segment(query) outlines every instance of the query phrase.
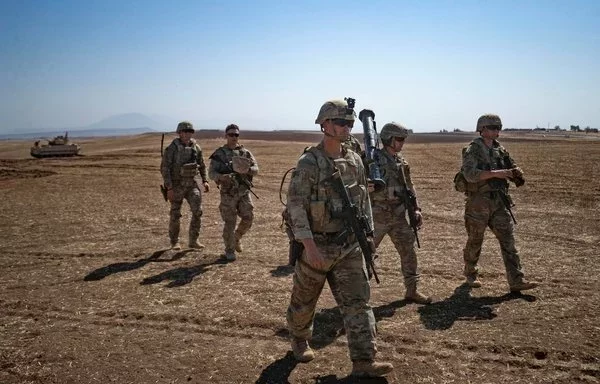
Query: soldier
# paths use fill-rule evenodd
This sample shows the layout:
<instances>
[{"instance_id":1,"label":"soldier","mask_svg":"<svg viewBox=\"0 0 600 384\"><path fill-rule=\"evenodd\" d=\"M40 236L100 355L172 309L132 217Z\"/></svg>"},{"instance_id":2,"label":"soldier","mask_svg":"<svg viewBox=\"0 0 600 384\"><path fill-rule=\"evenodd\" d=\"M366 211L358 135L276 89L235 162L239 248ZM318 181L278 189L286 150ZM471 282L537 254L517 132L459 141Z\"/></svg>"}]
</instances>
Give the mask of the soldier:
<instances>
[{"instance_id":1,"label":"soldier","mask_svg":"<svg viewBox=\"0 0 600 384\"><path fill-rule=\"evenodd\" d=\"M189 248L203 249L204 245L198 242L201 225L202 207L202 195L197 180L198 173L202 180L204 192L209 192L209 187L205 163L203 159L201 147L192 137L195 131L191 122L183 121L178 124L176 132L179 136L165 149L161 164L161 171L165 187L167 191L167 199L171 203L169 227L169 234L171 249L180 250L179 236L180 228L181 208L184 198L189 203L192 215L189 228Z\"/></svg>"},{"instance_id":2,"label":"soldier","mask_svg":"<svg viewBox=\"0 0 600 384\"><path fill-rule=\"evenodd\" d=\"M522 170L516 166L506 149L497 141L502 125L499 116L491 114L481 115L477 122L476 130L481 136L473 140L463 151L462 174L466 182L465 224L468 238L464 251L464 272L467 284L474 288L480 287L481 283L478 277L478 270L477 265L480 255L486 227L490 228L500 243L501 251L506 271L510 292L516 292L535 288L539 284L525 281L518 253L515 244L513 223L508 208L511 203L508 193L508 179L521 186L524 182L522 178Z\"/></svg>"},{"instance_id":3,"label":"soldier","mask_svg":"<svg viewBox=\"0 0 600 384\"><path fill-rule=\"evenodd\" d=\"M313 359L315 355L308 342L311 338L316 304L327 280L342 313L351 357L353 364L352 375L371 377L382 376L392 371L393 367L390 363L375 362L376 346L376 325L373 311L369 305L370 289L366 267L361 250L354 236L345 230L345 223L338 216L341 210L341 199L331 185L331 178L334 172L339 171L352 199L366 216L372 227L371 207L368 195L366 173L359 155L341 145L348 137L356 116L354 111L344 100L335 100L324 103L314 123L321 125L321 130L324 134L323 140L315 147L309 147L300 158L289 185L287 207L294 237L303 244L304 251L296 263L291 297L286 317L292 340L293 355L298 361L307 362Z\"/></svg>"},{"instance_id":4,"label":"soldier","mask_svg":"<svg viewBox=\"0 0 600 384\"><path fill-rule=\"evenodd\" d=\"M376 192L371 193L375 226L374 237L375 245L379 246L384 237L388 234L400 257L401 267L406 289L405 300L421 304L430 304L432 299L423 295L417 291L417 284L419 277L417 270L417 257L415 247L415 236L411 227L407 221L406 216L405 198L408 191L412 191L416 197L416 191L412 182L409 165L403 157L401 151L409 132L403 125L393 122L384 125L381 131L380 136L384 149L377 149L374 157L380 170L382 178L386 184L386 188ZM422 222L421 209L417 206L416 212L417 224L420 228Z\"/></svg>"},{"instance_id":5,"label":"soldier","mask_svg":"<svg viewBox=\"0 0 600 384\"><path fill-rule=\"evenodd\" d=\"M215 181L220 191L221 200L219 207L224 224L223 231L223 237L225 248L225 258L229 261L236 261L236 252L243 252L241 240L242 236L252 227L254 206L250 195L252 184L252 177L257 175L259 170L257 163L251 152L238 142L240 133L239 127L235 124L229 124L225 130L226 144L216 150L210 157L209 178ZM236 229L236 223L238 215L241 219Z\"/></svg>"}]
</instances>

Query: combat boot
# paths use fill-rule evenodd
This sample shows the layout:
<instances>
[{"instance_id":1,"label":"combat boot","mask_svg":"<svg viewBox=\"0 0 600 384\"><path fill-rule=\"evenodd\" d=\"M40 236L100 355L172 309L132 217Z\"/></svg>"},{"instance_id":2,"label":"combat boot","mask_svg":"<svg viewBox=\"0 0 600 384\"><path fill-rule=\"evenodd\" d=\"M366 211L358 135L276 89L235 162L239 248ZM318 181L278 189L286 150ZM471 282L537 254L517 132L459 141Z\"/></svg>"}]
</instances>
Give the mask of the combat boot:
<instances>
[{"instance_id":1,"label":"combat boot","mask_svg":"<svg viewBox=\"0 0 600 384\"><path fill-rule=\"evenodd\" d=\"M315 355L307 340L297 338L293 338L291 342L292 351L295 359L301 362L308 362L314 359Z\"/></svg>"},{"instance_id":2,"label":"combat boot","mask_svg":"<svg viewBox=\"0 0 600 384\"><path fill-rule=\"evenodd\" d=\"M392 364L383 362L377 362L370 360L354 360L353 363L353 368L351 374L352 376L366 378L372 378L381 377L386 375L391 372L394 368Z\"/></svg>"},{"instance_id":3,"label":"combat boot","mask_svg":"<svg viewBox=\"0 0 600 384\"><path fill-rule=\"evenodd\" d=\"M241 237L236 236L235 247L235 251L240 252L240 253L243 252L243 248L241 242Z\"/></svg>"},{"instance_id":4,"label":"combat boot","mask_svg":"<svg viewBox=\"0 0 600 384\"><path fill-rule=\"evenodd\" d=\"M511 285L510 287L510 291L513 292L519 292L524 290L528 290L536 288L539 284L535 282L528 282L524 280L522 280L519 282Z\"/></svg>"},{"instance_id":5,"label":"combat boot","mask_svg":"<svg viewBox=\"0 0 600 384\"><path fill-rule=\"evenodd\" d=\"M174 240L176 241L171 241L170 245L172 250L181 250L182 248L180 243L178 242L180 241Z\"/></svg>"},{"instance_id":6,"label":"combat boot","mask_svg":"<svg viewBox=\"0 0 600 384\"><path fill-rule=\"evenodd\" d=\"M235 252L231 251L229 251L225 253L225 258L226 260L231 262L236 260L236 256Z\"/></svg>"},{"instance_id":7,"label":"combat boot","mask_svg":"<svg viewBox=\"0 0 600 384\"><path fill-rule=\"evenodd\" d=\"M195 249L199 249L200 250L205 248L205 245L201 243L200 244L197 240L189 243L189 248Z\"/></svg>"},{"instance_id":8,"label":"combat boot","mask_svg":"<svg viewBox=\"0 0 600 384\"><path fill-rule=\"evenodd\" d=\"M466 279L466 283L472 288L480 288L482 285L481 281L479 280L477 276L467 276Z\"/></svg>"},{"instance_id":9,"label":"combat boot","mask_svg":"<svg viewBox=\"0 0 600 384\"><path fill-rule=\"evenodd\" d=\"M413 302L417 304L429 304L432 302L432 298L426 296L422 294L417 291L416 286L411 287L407 288L405 296L405 300L409 302Z\"/></svg>"}]
</instances>

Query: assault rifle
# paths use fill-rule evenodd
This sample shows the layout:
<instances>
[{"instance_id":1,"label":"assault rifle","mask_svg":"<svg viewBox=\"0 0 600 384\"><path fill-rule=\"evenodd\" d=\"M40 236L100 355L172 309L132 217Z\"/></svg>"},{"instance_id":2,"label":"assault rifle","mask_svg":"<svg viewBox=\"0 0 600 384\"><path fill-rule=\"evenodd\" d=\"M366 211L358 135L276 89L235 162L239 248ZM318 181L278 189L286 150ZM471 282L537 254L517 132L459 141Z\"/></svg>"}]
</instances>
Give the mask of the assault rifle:
<instances>
[{"instance_id":1,"label":"assault rifle","mask_svg":"<svg viewBox=\"0 0 600 384\"><path fill-rule=\"evenodd\" d=\"M344 184L339 170L336 170L331 177L333 189L341 196L343 205L342 213L342 217L347 226L347 229L355 235L361 249L370 276L373 275L378 285L380 281L376 272L373 258L375 254L374 245L368 241L367 235L372 235L372 229L369 224L367 217L359 211L358 207L351 199L347 189Z\"/></svg>"},{"instance_id":2,"label":"assault rifle","mask_svg":"<svg viewBox=\"0 0 600 384\"><path fill-rule=\"evenodd\" d=\"M167 189L162 183L160 186L160 190L163 197L165 201L168 201L167 194ZM161 139L161 160L163 156L164 141L164 137L165 135L163 132Z\"/></svg>"},{"instance_id":3,"label":"assault rifle","mask_svg":"<svg viewBox=\"0 0 600 384\"><path fill-rule=\"evenodd\" d=\"M511 209L514 205L511 198L510 197L504 190L499 190L495 192L498 192L503 203L505 207L508 211L515 225L516 224L517 224L516 220Z\"/></svg>"},{"instance_id":4,"label":"assault rifle","mask_svg":"<svg viewBox=\"0 0 600 384\"><path fill-rule=\"evenodd\" d=\"M416 213L418 209L416 196L413 191L409 189L406 182L406 178L403 165L401 164L399 167L406 191L403 197L403 201L409 218L409 223L413 231L418 248L420 248L420 243L418 235L418 231L420 228Z\"/></svg>"},{"instance_id":5,"label":"assault rifle","mask_svg":"<svg viewBox=\"0 0 600 384\"><path fill-rule=\"evenodd\" d=\"M254 187L253 183L249 180L247 176L238 173L233 170L232 162L227 162L222 159L218 156L211 156L210 159L214 159L219 161L226 166L227 171L231 174L233 174L237 181L241 183L247 187L250 193L258 199L260 197L251 189Z\"/></svg>"},{"instance_id":6,"label":"assault rifle","mask_svg":"<svg viewBox=\"0 0 600 384\"><path fill-rule=\"evenodd\" d=\"M359 119L363 125L364 140L366 165L368 166L369 179L373 183L375 191L376 192L380 191L385 188L386 184L382 178L376 157L377 144L376 135L376 122L374 121L375 115L373 111L364 108L359 114Z\"/></svg>"}]
</instances>

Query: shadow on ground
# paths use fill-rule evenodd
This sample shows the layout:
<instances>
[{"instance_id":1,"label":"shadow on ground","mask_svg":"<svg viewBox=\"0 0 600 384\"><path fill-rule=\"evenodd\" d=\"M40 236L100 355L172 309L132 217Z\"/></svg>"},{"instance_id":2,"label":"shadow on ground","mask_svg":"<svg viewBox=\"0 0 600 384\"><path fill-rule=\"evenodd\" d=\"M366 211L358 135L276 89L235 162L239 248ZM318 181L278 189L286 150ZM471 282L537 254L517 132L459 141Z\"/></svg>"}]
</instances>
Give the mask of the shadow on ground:
<instances>
[{"instance_id":1,"label":"shadow on ground","mask_svg":"<svg viewBox=\"0 0 600 384\"><path fill-rule=\"evenodd\" d=\"M194 251L190 249L185 250L172 254L170 258L166 259L159 259L162 255L169 251L169 249L162 249L164 250L159 250L153 253L149 256L132 262L124 262L114 263L94 270L84 277L84 281L97 281L103 279L108 276L117 273L131 271L142 267L151 262L171 262L182 258L186 253Z\"/></svg>"},{"instance_id":2,"label":"shadow on ground","mask_svg":"<svg viewBox=\"0 0 600 384\"><path fill-rule=\"evenodd\" d=\"M224 265L229 263L222 257L211 262L207 262L189 267L180 267L165 271L156 275L144 279L139 283L142 285L156 284L165 281L170 281L165 287L170 288L179 287L191 283L195 277L209 270L211 265Z\"/></svg>"},{"instance_id":3,"label":"shadow on ground","mask_svg":"<svg viewBox=\"0 0 600 384\"><path fill-rule=\"evenodd\" d=\"M342 314L338 306L319 310L315 314L313 328L313 335L310 344L313 349L321 349L332 343L337 338L345 333ZM399 300L373 308L376 322L383 318L392 317L398 309L404 307L408 303L404 300ZM282 328L277 331L276 335L283 338L289 339L290 335L287 329Z\"/></svg>"},{"instance_id":4,"label":"shadow on ground","mask_svg":"<svg viewBox=\"0 0 600 384\"><path fill-rule=\"evenodd\" d=\"M460 320L465 321L490 320L496 317L495 309L493 306L506 301L521 299L530 302L537 301L535 296L519 293L510 293L500 296L471 297L471 288L468 284L464 283L456 288L453 295L442 301L436 302L429 305L421 306L418 310L422 322L427 329L434 330L445 330L451 328L455 322Z\"/></svg>"},{"instance_id":5,"label":"shadow on ground","mask_svg":"<svg viewBox=\"0 0 600 384\"><path fill-rule=\"evenodd\" d=\"M285 356L273 362L262 371L260 376L254 384L290 384L289 377L299 362L294 359L292 352L288 352ZM389 382L384 378L374 378L366 379L356 378L349 376L342 378L338 378L334 375L326 375L328 376L318 377L315 380L315 384L352 384L356 383L375 384L386 384Z\"/></svg>"}]
</instances>

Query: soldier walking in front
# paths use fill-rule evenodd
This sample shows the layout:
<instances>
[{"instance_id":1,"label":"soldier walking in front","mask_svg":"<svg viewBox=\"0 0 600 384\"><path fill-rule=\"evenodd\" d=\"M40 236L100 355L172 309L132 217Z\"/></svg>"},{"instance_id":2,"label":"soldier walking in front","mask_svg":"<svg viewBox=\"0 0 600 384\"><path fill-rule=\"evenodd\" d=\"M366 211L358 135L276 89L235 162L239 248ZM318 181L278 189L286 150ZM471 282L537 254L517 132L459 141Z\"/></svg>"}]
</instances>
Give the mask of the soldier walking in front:
<instances>
[{"instance_id":1,"label":"soldier walking in front","mask_svg":"<svg viewBox=\"0 0 600 384\"><path fill-rule=\"evenodd\" d=\"M223 237L225 248L225 258L229 261L236 261L236 252L243 252L241 240L251 227L253 222L253 213L254 205L250 195L252 186L252 178L258 174L259 170L257 162L251 152L239 143L240 130L236 124L229 124L225 130L226 144L218 148L210 157L209 178L215 181L220 191L220 202L219 209L224 222ZM241 220L236 226L238 215Z\"/></svg>"},{"instance_id":2,"label":"soldier walking in front","mask_svg":"<svg viewBox=\"0 0 600 384\"><path fill-rule=\"evenodd\" d=\"M324 137L320 144L308 148L300 158L294 171L289 185L287 206L291 228L295 238L303 244L304 250L300 258L296 261L291 299L287 312L287 321L292 340L292 349L295 359L306 363L316 357L309 344L312 334L316 305L326 280L342 312L351 358L353 363L352 376L380 377L394 370L391 363L375 362L376 348L376 324L373 312L369 305L370 293L369 279L363 255L355 236L346 230L344 221L340 219L342 205L340 195L332 186L332 176L339 172L341 179L351 198L367 218L372 232L371 207L367 189L367 176L360 156L341 144L347 139L355 119L355 113L345 100L333 100L325 103L321 108L315 123L320 124ZM373 242L371 231L369 240Z\"/></svg>"},{"instance_id":3,"label":"soldier walking in front","mask_svg":"<svg viewBox=\"0 0 600 384\"><path fill-rule=\"evenodd\" d=\"M499 115L487 114L478 118L476 130L481 136L475 139L463 150L462 177L458 174L455 180L457 190L465 192L466 198L464 218L468 238L464 250L464 272L467 284L475 289L483 285L478 277L479 272L477 264L480 257L485 230L488 226L499 241L510 291L515 292L536 288L539 284L525 281L518 252L515 245L514 230L511 208L512 200L508 194L509 180L519 186L524 184L523 173L503 146L497 141L502 125Z\"/></svg>"},{"instance_id":4,"label":"soldier walking in front","mask_svg":"<svg viewBox=\"0 0 600 384\"><path fill-rule=\"evenodd\" d=\"M192 213L189 228L188 244L190 248L201 249L205 246L198 242L201 227L202 207L202 194L198 184L197 175L201 176L204 192L209 192L209 187L206 168L203 158L201 147L192 137L195 131L191 122L183 121L178 124L176 132L179 137L173 140L171 144L165 149L161 164L161 169L164 185L167 191L166 196L171 205L169 227L170 247L175 250L180 250L181 246L179 241L181 210L183 199L187 200Z\"/></svg>"},{"instance_id":5,"label":"soldier walking in front","mask_svg":"<svg viewBox=\"0 0 600 384\"><path fill-rule=\"evenodd\" d=\"M431 298L424 295L417 291L417 286L420 276L417 271L417 256L415 248L415 235L406 218L406 195L410 190L416 197L416 192L412 180L409 165L402 155L401 151L409 132L404 126L398 123L392 122L384 125L379 136L383 145L383 149L377 149L375 159L386 187L379 191L370 192L373 206L373 215L375 224L374 237L375 244L377 248L387 234L400 256L401 269L406 290L405 295L405 300L421 304L428 304L432 302ZM421 209L416 205L415 213L418 227L422 225Z\"/></svg>"}]
</instances>

